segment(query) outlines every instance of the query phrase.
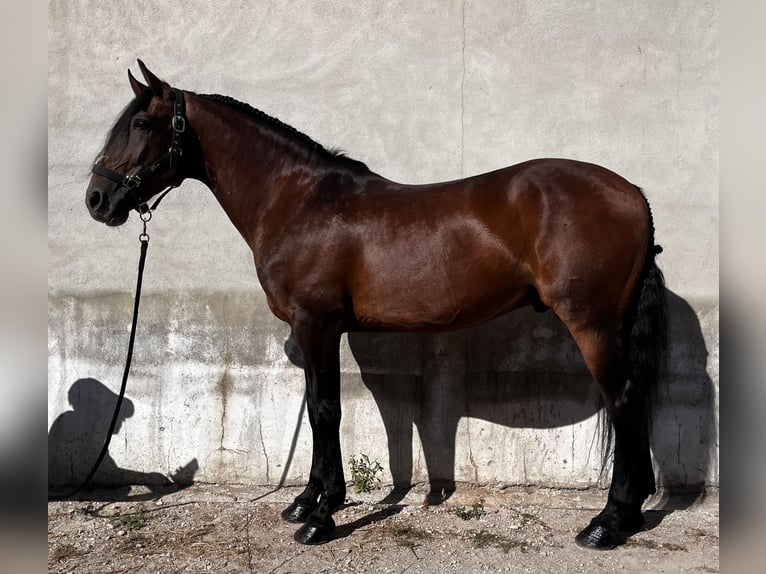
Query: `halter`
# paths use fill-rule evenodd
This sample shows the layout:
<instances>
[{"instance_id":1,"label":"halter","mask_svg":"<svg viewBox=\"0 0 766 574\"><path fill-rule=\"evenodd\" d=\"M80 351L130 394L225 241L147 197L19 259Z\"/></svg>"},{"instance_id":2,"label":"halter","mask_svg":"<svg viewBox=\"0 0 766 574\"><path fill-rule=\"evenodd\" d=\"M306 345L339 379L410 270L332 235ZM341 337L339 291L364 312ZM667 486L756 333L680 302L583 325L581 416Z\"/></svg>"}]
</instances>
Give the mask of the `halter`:
<instances>
[{"instance_id":1,"label":"halter","mask_svg":"<svg viewBox=\"0 0 766 574\"><path fill-rule=\"evenodd\" d=\"M181 147L182 136L186 129L185 102L182 91L177 89L173 88L175 98L173 106L173 116L171 120L171 126L173 130L173 137L171 145L166 154L136 174L126 175L102 166L93 164L92 173L106 178L117 183L128 191L135 203L135 208L140 214L155 209L167 193L177 186L172 184L162 192L150 209L146 203L138 200L137 191L143 183L161 169L172 168L174 164L181 161L183 154Z\"/></svg>"}]
</instances>

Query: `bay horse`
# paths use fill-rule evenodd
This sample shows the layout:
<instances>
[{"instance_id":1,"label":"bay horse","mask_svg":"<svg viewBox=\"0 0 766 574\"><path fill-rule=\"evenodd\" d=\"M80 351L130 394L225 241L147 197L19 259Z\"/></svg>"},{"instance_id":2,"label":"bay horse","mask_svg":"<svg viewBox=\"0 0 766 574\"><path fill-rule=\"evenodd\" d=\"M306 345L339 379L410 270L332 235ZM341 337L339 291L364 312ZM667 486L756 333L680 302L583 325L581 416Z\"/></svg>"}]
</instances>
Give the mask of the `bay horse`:
<instances>
[{"instance_id":1,"label":"bay horse","mask_svg":"<svg viewBox=\"0 0 766 574\"><path fill-rule=\"evenodd\" d=\"M664 279L655 262L654 226L649 205L641 190L615 173L597 165L564 159L537 159L465 179L425 185L401 185L372 172L366 165L326 148L286 124L230 97L182 91L159 79L138 60L146 85L127 72L135 96L118 118L94 164L85 200L92 218L111 226L123 225L132 209L145 210L148 199L190 177L207 185L253 252L256 271L272 313L289 324L303 356L313 453L308 485L282 513L284 520L302 524L294 538L305 545L331 540L336 526L331 515L344 502L346 489L339 441L340 401L339 341L343 332L380 330L434 332L474 326L524 305L552 311L570 331L599 389L610 421L614 446L613 475L605 507L575 539L582 546L598 549L614 548L643 526L642 503L656 490L649 439L665 331Z\"/></svg>"}]
</instances>

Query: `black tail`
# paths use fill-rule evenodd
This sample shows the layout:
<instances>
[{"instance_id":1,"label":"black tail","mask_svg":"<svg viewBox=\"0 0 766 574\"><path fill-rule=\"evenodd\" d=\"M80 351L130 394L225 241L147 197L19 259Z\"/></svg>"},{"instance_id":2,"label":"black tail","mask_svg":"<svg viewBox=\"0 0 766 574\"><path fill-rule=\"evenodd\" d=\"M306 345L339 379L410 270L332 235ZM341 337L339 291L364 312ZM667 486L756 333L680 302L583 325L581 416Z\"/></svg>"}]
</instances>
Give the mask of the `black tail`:
<instances>
[{"instance_id":1,"label":"black tail","mask_svg":"<svg viewBox=\"0 0 766 574\"><path fill-rule=\"evenodd\" d=\"M660 380L666 356L667 334L666 307L666 292L663 274L656 264L655 259L656 255L662 252L662 248L654 243L654 224L651 209L641 189L637 187L647 203L650 229L646 256L634 299L634 303L623 333L623 342L628 380L640 390L640 394L644 398L643 419L650 433Z\"/></svg>"},{"instance_id":2,"label":"black tail","mask_svg":"<svg viewBox=\"0 0 766 574\"><path fill-rule=\"evenodd\" d=\"M643 276L639 284L634 313L623 334L626 364L628 380L640 390L640 395L644 398L643 419L650 433L661 373L664 367L667 339L666 306L666 293L663 274L654 262L654 252L648 254Z\"/></svg>"},{"instance_id":3,"label":"black tail","mask_svg":"<svg viewBox=\"0 0 766 574\"><path fill-rule=\"evenodd\" d=\"M624 364L626 377L642 399L642 413L641 420L645 436L651 436L652 426L660 381L665 364L667 340L666 293L664 278L655 261L656 255L662 252L662 247L654 244L654 224L648 201L650 230L646 255L642 272L637 285L632 306L624 324L622 336L623 340ZM602 409L602 413L606 414L606 420L599 420L603 456L601 469L602 475L607 465L611 450L613 428L606 409ZM641 188L636 189L643 194Z\"/></svg>"}]
</instances>

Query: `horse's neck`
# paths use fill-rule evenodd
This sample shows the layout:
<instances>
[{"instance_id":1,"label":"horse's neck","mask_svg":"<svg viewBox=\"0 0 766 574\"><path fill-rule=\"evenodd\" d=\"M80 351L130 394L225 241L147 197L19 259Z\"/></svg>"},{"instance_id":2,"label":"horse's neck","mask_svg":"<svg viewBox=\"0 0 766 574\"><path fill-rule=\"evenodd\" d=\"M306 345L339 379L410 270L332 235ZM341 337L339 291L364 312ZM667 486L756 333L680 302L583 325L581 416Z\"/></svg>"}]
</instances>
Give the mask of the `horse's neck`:
<instances>
[{"instance_id":1,"label":"horse's neck","mask_svg":"<svg viewBox=\"0 0 766 574\"><path fill-rule=\"evenodd\" d=\"M227 107L193 96L188 99L187 110L189 121L199 138L205 175L204 181L212 191L234 225L253 249L257 240L258 222L267 206L271 203L282 174L291 170L300 169L300 163L307 163L305 155L277 140L266 128L259 126L256 120ZM293 183L292 193L301 193Z\"/></svg>"}]
</instances>

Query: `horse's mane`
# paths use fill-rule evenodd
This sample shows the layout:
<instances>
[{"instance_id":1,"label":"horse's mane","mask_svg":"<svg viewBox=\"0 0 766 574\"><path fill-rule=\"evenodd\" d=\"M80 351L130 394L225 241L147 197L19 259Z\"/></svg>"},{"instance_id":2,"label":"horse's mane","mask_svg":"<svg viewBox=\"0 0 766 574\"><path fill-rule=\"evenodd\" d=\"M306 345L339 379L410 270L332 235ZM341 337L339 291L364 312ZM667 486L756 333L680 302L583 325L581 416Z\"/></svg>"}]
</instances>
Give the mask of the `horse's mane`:
<instances>
[{"instance_id":1,"label":"horse's mane","mask_svg":"<svg viewBox=\"0 0 766 574\"><path fill-rule=\"evenodd\" d=\"M196 94L201 98L227 106L257 120L272 129L276 132L298 140L323 159L362 171L369 171L368 167L362 162L346 156L342 151L335 148L326 148L307 135L287 124L246 103L242 102L231 97L218 94Z\"/></svg>"}]
</instances>

